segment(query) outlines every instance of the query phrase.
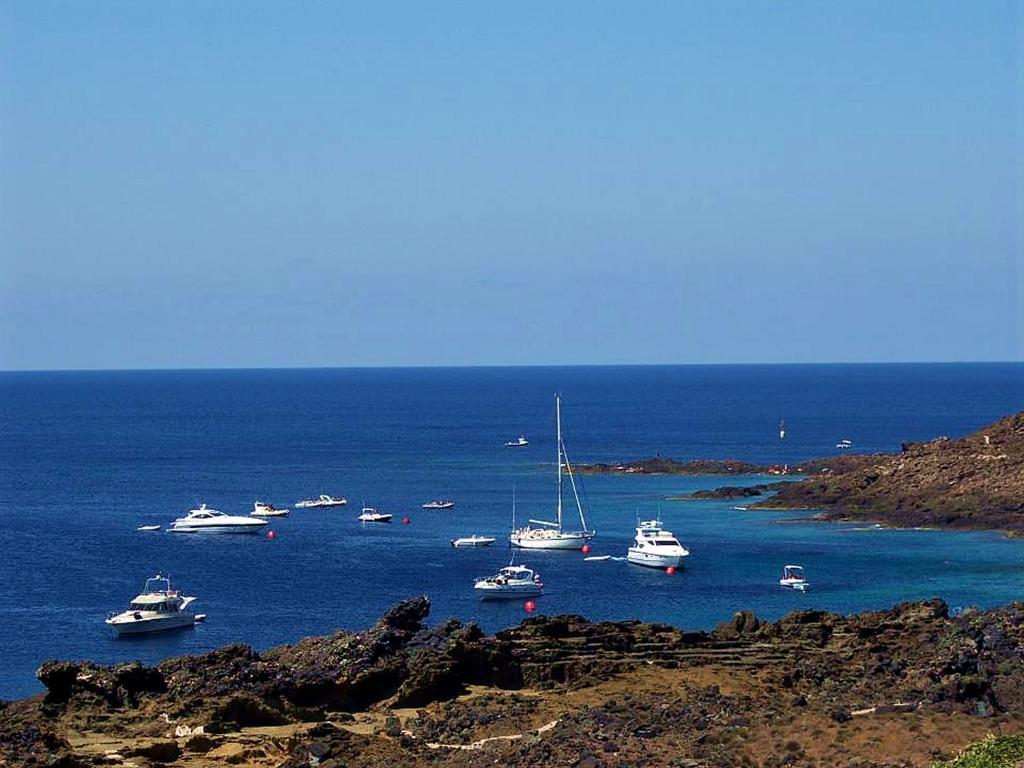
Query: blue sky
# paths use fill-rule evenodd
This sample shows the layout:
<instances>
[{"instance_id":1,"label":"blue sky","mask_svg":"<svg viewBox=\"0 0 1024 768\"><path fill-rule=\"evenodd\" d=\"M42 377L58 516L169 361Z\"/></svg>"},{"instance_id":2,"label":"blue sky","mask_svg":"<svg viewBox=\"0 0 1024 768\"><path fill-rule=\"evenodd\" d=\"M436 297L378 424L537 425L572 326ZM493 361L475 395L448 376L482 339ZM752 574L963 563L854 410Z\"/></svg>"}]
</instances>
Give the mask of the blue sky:
<instances>
[{"instance_id":1,"label":"blue sky","mask_svg":"<svg viewBox=\"0 0 1024 768\"><path fill-rule=\"evenodd\" d=\"M1018 2L552 2L482 3L47 2L5 0L0 15L0 368L238 367L242 366L989 360L1024 359L1024 289L1022 285L1022 5Z\"/></svg>"}]
</instances>

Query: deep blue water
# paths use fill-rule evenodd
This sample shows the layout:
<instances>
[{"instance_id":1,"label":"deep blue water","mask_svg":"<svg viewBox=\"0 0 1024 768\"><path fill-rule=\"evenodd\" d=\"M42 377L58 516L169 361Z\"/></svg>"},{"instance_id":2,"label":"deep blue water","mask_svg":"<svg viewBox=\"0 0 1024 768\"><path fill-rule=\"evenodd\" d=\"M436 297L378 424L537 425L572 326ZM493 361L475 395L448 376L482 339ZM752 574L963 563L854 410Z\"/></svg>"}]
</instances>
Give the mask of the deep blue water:
<instances>
[{"instance_id":1,"label":"deep blue water","mask_svg":"<svg viewBox=\"0 0 1024 768\"><path fill-rule=\"evenodd\" d=\"M836 440L848 437L859 451L897 451L900 441L962 435L1024 406L1024 364L951 365L733 366L31 373L0 373L0 697L36 692L35 669L47 657L151 661L240 641L263 648L334 629L365 627L396 599L424 592L434 601L433 621L454 615L496 630L523 617L522 604L479 604L471 591L472 577L489 574L508 561L508 549L452 550L449 538L475 532L503 535L508 529L513 484L521 516L550 516L554 498L554 391L563 393L566 442L573 462L622 460L655 454L782 462L834 453ZM545 613L578 612L598 620L637 617L706 629L746 607L772 619L801 606L850 612L938 595L955 605L993 605L1021 597L1024 588L1024 544L995 534L873 530L858 526L793 521L795 514L741 512L721 502L666 502L666 496L721 484L720 478L584 477L597 553L624 554L637 512L661 517L691 551L687 570L672 577L619 562L588 563L577 553L535 553L524 558L541 572L548 589L537 608ZM278 537L194 537L136 532L139 524L166 524L202 500L226 512L247 512L256 497L284 505L320 492L346 495L352 503L344 509L299 510L272 525ZM168 572L210 618L194 630L138 639L115 639L101 621L109 610L121 609L155 570ZM786 561L805 564L814 587L808 594L786 593L777 586L778 571ZM361 527L355 520L362 500L413 520L407 525ZM453 512L421 511L423 500L451 495L459 504ZM530 449L507 450L501 444L522 432L532 439ZM780 443L775 429L785 417L788 437Z\"/></svg>"}]
</instances>

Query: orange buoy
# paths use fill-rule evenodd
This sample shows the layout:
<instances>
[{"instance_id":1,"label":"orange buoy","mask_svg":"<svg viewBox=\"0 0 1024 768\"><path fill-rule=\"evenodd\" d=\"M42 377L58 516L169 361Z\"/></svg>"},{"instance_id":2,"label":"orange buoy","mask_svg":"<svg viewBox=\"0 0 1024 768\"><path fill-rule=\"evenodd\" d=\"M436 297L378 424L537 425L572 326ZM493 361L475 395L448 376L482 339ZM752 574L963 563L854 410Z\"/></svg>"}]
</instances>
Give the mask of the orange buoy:
<instances>
[{"instance_id":1,"label":"orange buoy","mask_svg":"<svg viewBox=\"0 0 1024 768\"><path fill-rule=\"evenodd\" d=\"M526 612L531 613L535 611L536 607L536 603L531 600L524 602L524 608Z\"/></svg>"},{"instance_id":2,"label":"orange buoy","mask_svg":"<svg viewBox=\"0 0 1024 768\"><path fill-rule=\"evenodd\" d=\"M589 554L591 550L591 548L589 544L585 543L581 548L581 552L585 555Z\"/></svg>"},{"instance_id":3,"label":"orange buoy","mask_svg":"<svg viewBox=\"0 0 1024 768\"><path fill-rule=\"evenodd\" d=\"M272 540L276 538L276 534L273 530L269 530L267 534L267 538Z\"/></svg>"},{"instance_id":4,"label":"orange buoy","mask_svg":"<svg viewBox=\"0 0 1024 768\"><path fill-rule=\"evenodd\" d=\"M674 566L670 566L666 568L666 574L670 576L674 575L676 573L676 569Z\"/></svg>"},{"instance_id":5,"label":"orange buoy","mask_svg":"<svg viewBox=\"0 0 1024 768\"><path fill-rule=\"evenodd\" d=\"M409 524L412 520L407 516L402 518L402 523L405 524Z\"/></svg>"}]
</instances>

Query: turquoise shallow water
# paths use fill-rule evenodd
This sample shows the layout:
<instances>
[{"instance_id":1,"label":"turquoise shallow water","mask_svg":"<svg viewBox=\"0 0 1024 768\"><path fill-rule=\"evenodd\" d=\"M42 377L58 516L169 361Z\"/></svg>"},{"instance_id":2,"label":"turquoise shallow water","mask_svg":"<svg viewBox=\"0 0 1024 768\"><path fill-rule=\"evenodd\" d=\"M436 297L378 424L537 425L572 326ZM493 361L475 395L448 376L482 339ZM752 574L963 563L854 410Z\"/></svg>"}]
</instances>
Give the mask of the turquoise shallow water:
<instances>
[{"instance_id":1,"label":"turquoise shallow water","mask_svg":"<svg viewBox=\"0 0 1024 768\"><path fill-rule=\"evenodd\" d=\"M39 690L33 672L45 657L151 661L240 641L262 648L338 628L363 628L400 597L426 592L434 602L433 621L454 615L496 630L524 616L520 602L480 604L471 592L472 580L508 562L508 549L452 550L447 541L476 531L501 536L507 531L513 484L521 516L549 516L554 498L553 391L562 391L567 444L573 461L616 461L659 453L680 458L727 457L753 461L791 461L831 453L838 438L850 438L859 450L898 450L900 440L959 435L1024 406L1024 367L1020 365L963 366L719 366L715 367L0 374L0 648L0 697L20 696ZM586 563L578 553L534 553L523 557L543 575L547 589L537 608L544 613L578 612L595 619L639 618L707 629L743 607L773 619L799 607L851 612L940 595L953 606L1001 604L1024 595L1024 542L995 534L881 530L869 526L810 522L805 514L734 511L732 502L665 501L666 497L724 483L720 477L582 477L591 522L598 532L593 554L624 555L637 513L661 518L692 552L687 568L674 576L617 562ZM336 510L299 510L272 525L278 537L185 537L135 532L138 524L165 524L201 500L228 512L245 512L257 497L283 505L318 492L345 494L353 505ZM128 640L113 638L101 621L109 610L121 608L156 569L169 572L211 618L195 630ZM410 525L363 527L354 521L361 500L413 519ZM787 561L805 565L813 587L807 594L783 591L776 580ZM454 511L421 511L418 504L441 495L458 501ZM525 431L532 447L509 452L500 444ZM779 417L787 420L788 437L781 444L775 432Z\"/></svg>"}]
</instances>

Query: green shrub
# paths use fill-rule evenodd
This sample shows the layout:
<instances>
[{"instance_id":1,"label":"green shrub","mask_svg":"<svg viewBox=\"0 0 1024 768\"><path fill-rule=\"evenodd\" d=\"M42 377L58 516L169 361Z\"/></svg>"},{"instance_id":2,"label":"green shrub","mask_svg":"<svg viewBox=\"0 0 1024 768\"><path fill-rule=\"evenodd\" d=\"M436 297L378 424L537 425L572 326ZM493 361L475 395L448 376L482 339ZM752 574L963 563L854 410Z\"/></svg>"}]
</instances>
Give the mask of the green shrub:
<instances>
[{"instance_id":1,"label":"green shrub","mask_svg":"<svg viewBox=\"0 0 1024 768\"><path fill-rule=\"evenodd\" d=\"M936 763L933 768L1014 768L1020 760L1024 760L1024 733L1010 736L998 736L990 735L984 740L968 747L954 760Z\"/></svg>"}]
</instances>

